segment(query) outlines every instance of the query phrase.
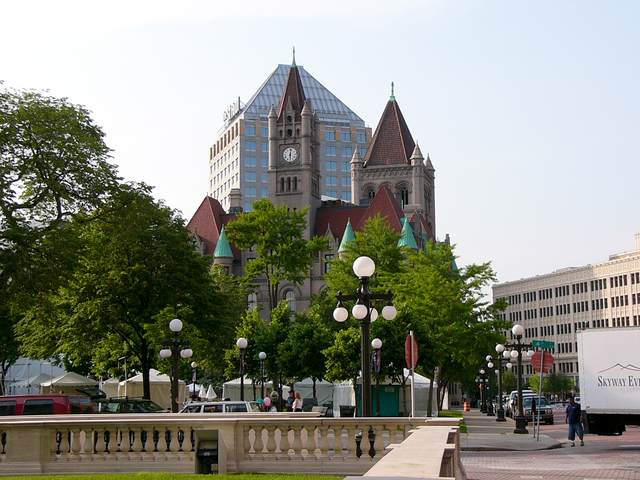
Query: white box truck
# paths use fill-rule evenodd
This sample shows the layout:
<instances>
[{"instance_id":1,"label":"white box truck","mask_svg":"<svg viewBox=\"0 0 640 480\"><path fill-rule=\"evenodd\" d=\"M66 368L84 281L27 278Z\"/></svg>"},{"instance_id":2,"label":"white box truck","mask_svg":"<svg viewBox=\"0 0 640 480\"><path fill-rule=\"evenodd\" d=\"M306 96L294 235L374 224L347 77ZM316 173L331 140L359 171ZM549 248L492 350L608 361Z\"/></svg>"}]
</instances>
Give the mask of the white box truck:
<instances>
[{"instance_id":1,"label":"white box truck","mask_svg":"<svg viewBox=\"0 0 640 480\"><path fill-rule=\"evenodd\" d=\"M625 431L625 425L640 425L640 327L618 328L587 329L577 333L579 372L580 402L583 413L584 426L587 433L602 434L620 434Z\"/></svg>"}]
</instances>

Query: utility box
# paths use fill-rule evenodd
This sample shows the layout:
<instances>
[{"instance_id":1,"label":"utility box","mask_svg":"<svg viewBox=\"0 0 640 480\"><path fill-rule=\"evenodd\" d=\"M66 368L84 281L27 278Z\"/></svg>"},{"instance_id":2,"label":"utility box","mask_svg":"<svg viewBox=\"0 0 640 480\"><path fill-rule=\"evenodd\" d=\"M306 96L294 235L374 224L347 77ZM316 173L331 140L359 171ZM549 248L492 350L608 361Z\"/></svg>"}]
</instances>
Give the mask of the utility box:
<instances>
[{"instance_id":1,"label":"utility box","mask_svg":"<svg viewBox=\"0 0 640 480\"><path fill-rule=\"evenodd\" d=\"M195 473L200 474L205 474L220 473L219 465L221 456L219 436L219 430L196 430L195 435L196 454L195 457Z\"/></svg>"}]
</instances>

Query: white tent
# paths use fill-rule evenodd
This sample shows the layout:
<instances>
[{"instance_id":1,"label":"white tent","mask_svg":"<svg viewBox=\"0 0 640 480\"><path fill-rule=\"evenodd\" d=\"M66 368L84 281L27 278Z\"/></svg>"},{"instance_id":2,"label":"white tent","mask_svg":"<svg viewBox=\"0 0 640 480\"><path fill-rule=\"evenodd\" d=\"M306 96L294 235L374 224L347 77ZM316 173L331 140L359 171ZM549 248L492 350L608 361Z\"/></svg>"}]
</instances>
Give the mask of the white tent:
<instances>
[{"instance_id":1,"label":"white tent","mask_svg":"<svg viewBox=\"0 0 640 480\"><path fill-rule=\"evenodd\" d=\"M149 374L150 388L150 400L165 408L171 408L171 395L170 378L167 374L162 374L157 370L151 369ZM143 397L143 375L141 373L130 378L126 382L128 397ZM178 405L182 405L187 397L187 389L184 381L179 380L178 399ZM118 393L120 397L124 396L125 386L125 381L121 381L119 385Z\"/></svg>"},{"instance_id":2,"label":"white tent","mask_svg":"<svg viewBox=\"0 0 640 480\"><path fill-rule=\"evenodd\" d=\"M323 380L316 380L316 396L318 405L322 405L326 403L330 403L333 401L334 391L334 384ZM302 398L313 398L313 380L310 378L306 378L301 381L294 384L294 391L299 392Z\"/></svg>"},{"instance_id":3,"label":"white tent","mask_svg":"<svg viewBox=\"0 0 640 480\"><path fill-rule=\"evenodd\" d=\"M99 383L94 380L87 378L74 372L67 372L57 377L41 383L43 393L79 393L77 387L95 386Z\"/></svg>"},{"instance_id":4,"label":"white tent","mask_svg":"<svg viewBox=\"0 0 640 480\"><path fill-rule=\"evenodd\" d=\"M120 382L118 378L110 378L100 383L99 387L105 394L107 398L118 397L118 391Z\"/></svg>"},{"instance_id":5,"label":"white tent","mask_svg":"<svg viewBox=\"0 0 640 480\"><path fill-rule=\"evenodd\" d=\"M52 377L46 373L42 373L36 376L17 382L13 383L12 388L12 394L41 394L41 384L51 380Z\"/></svg>"},{"instance_id":6,"label":"white tent","mask_svg":"<svg viewBox=\"0 0 640 480\"><path fill-rule=\"evenodd\" d=\"M414 410L416 416L427 416L428 397L431 380L415 372L415 406ZM411 389L410 391L411 380L409 376L410 372L406 367L403 371L406 381L406 388L400 389L400 403L401 409L403 409L406 395L406 407L407 411L411 411ZM432 395L432 412L433 416L438 416L437 403L437 384L434 383Z\"/></svg>"},{"instance_id":7,"label":"white tent","mask_svg":"<svg viewBox=\"0 0 640 480\"><path fill-rule=\"evenodd\" d=\"M206 399L210 401L216 399L217 397L212 385L209 385L209 386L206 393Z\"/></svg>"},{"instance_id":8,"label":"white tent","mask_svg":"<svg viewBox=\"0 0 640 480\"><path fill-rule=\"evenodd\" d=\"M261 395L261 385L260 381L255 381L255 385L250 377L245 376L244 381L244 397L246 401L251 401L259 399ZM240 400L240 376L223 384L223 390L222 397L232 400ZM273 389L273 381L265 381L265 395L269 395ZM288 395L289 387L285 385L283 387L283 395L285 399Z\"/></svg>"}]
</instances>

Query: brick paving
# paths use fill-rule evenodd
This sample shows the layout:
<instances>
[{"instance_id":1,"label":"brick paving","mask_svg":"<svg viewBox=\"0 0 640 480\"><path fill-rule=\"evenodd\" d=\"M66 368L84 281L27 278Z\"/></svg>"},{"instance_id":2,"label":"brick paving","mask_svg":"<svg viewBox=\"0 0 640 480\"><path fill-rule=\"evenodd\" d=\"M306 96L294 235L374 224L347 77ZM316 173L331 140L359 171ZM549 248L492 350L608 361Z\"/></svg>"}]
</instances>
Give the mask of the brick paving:
<instances>
[{"instance_id":1,"label":"brick paving","mask_svg":"<svg viewBox=\"0 0 640 480\"><path fill-rule=\"evenodd\" d=\"M630 427L622 436L601 436L589 435L585 436L585 447L569 447L567 442L561 449L537 451L462 451L462 459L469 480L579 480L586 479L593 480L616 479L640 480L640 427ZM565 442L567 433L563 417L559 414L556 418L556 425L545 426L541 427L541 433Z\"/></svg>"}]
</instances>

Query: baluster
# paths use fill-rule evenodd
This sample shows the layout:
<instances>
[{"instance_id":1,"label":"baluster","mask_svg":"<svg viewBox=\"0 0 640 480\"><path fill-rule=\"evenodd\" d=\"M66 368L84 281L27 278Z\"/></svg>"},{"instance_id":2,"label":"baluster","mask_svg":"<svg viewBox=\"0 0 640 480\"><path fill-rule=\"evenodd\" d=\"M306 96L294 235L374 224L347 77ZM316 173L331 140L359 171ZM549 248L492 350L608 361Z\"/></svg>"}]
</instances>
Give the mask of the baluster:
<instances>
[{"instance_id":1,"label":"baluster","mask_svg":"<svg viewBox=\"0 0 640 480\"><path fill-rule=\"evenodd\" d=\"M317 427L316 434L316 457L320 459L329 457L328 440L328 433L329 429L326 425L321 425Z\"/></svg>"},{"instance_id":2,"label":"baluster","mask_svg":"<svg viewBox=\"0 0 640 480\"><path fill-rule=\"evenodd\" d=\"M166 430L154 430L154 439L157 438L156 448L153 450L162 453L166 452L168 449L166 433Z\"/></svg>"},{"instance_id":3,"label":"baluster","mask_svg":"<svg viewBox=\"0 0 640 480\"><path fill-rule=\"evenodd\" d=\"M279 452L278 459L289 459L289 448L290 450L289 434L290 426L285 427L279 427L280 433L280 439Z\"/></svg>"},{"instance_id":4,"label":"baluster","mask_svg":"<svg viewBox=\"0 0 640 480\"><path fill-rule=\"evenodd\" d=\"M252 427L249 425L244 425L243 428L243 458L256 452L252 449L251 436ZM254 441L255 444L255 438Z\"/></svg>"},{"instance_id":5,"label":"baluster","mask_svg":"<svg viewBox=\"0 0 640 480\"><path fill-rule=\"evenodd\" d=\"M148 432L145 428L141 427L140 432L140 440L142 444L142 446L140 451L142 452L153 451L154 446L153 441L153 430L151 433L151 438L149 438Z\"/></svg>"},{"instance_id":6,"label":"baluster","mask_svg":"<svg viewBox=\"0 0 640 480\"><path fill-rule=\"evenodd\" d=\"M301 448L300 452L304 460L309 454L309 448L312 443L312 439L309 438L312 434L306 426L301 426L300 439L301 437Z\"/></svg>"},{"instance_id":7,"label":"baluster","mask_svg":"<svg viewBox=\"0 0 640 480\"><path fill-rule=\"evenodd\" d=\"M302 460L302 453L301 428L299 425L295 425L292 427L293 435L293 441L291 447L293 451L293 455L292 459L297 460Z\"/></svg>"},{"instance_id":8,"label":"baluster","mask_svg":"<svg viewBox=\"0 0 640 480\"><path fill-rule=\"evenodd\" d=\"M59 454L63 455L65 456L69 454L70 445L69 444L69 439L70 431L65 428L60 431L61 437L60 436Z\"/></svg>"},{"instance_id":9,"label":"baluster","mask_svg":"<svg viewBox=\"0 0 640 480\"><path fill-rule=\"evenodd\" d=\"M106 447L104 439L104 432L101 428L97 428L93 430L94 448L94 453L100 455L104 454Z\"/></svg>"},{"instance_id":10,"label":"baluster","mask_svg":"<svg viewBox=\"0 0 640 480\"><path fill-rule=\"evenodd\" d=\"M60 454L61 432L57 430L53 430L52 432L51 430L51 437L52 441L51 446L51 450L53 454L58 455Z\"/></svg>"},{"instance_id":11,"label":"baluster","mask_svg":"<svg viewBox=\"0 0 640 480\"><path fill-rule=\"evenodd\" d=\"M184 432L184 439L182 447L183 451L189 453L193 451L194 447L194 446L192 442L192 430L191 428L187 428Z\"/></svg>"},{"instance_id":12,"label":"baluster","mask_svg":"<svg viewBox=\"0 0 640 480\"><path fill-rule=\"evenodd\" d=\"M76 428L70 430L70 455L77 455L81 452L80 433L80 429Z\"/></svg>"},{"instance_id":13,"label":"baluster","mask_svg":"<svg viewBox=\"0 0 640 480\"><path fill-rule=\"evenodd\" d=\"M139 453L143 451L142 436L142 428L137 429L132 430L130 431L133 435L133 442L131 446L130 452Z\"/></svg>"},{"instance_id":14,"label":"baluster","mask_svg":"<svg viewBox=\"0 0 640 480\"><path fill-rule=\"evenodd\" d=\"M169 439L168 437L168 442L170 442L169 446L168 451L176 453L180 450L180 445L178 440L178 436L179 428L176 426L172 426L168 428Z\"/></svg>"},{"instance_id":15,"label":"baluster","mask_svg":"<svg viewBox=\"0 0 640 480\"><path fill-rule=\"evenodd\" d=\"M263 426L259 425L254 427L255 436L254 445L254 450L256 454L261 454L264 448L264 445L262 437L262 427Z\"/></svg>"},{"instance_id":16,"label":"baluster","mask_svg":"<svg viewBox=\"0 0 640 480\"><path fill-rule=\"evenodd\" d=\"M384 452L385 446L385 441L384 437L387 430L386 429L385 425L378 425L373 427L376 433L374 448L379 459Z\"/></svg>"},{"instance_id":17,"label":"baluster","mask_svg":"<svg viewBox=\"0 0 640 480\"><path fill-rule=\"evenodd\" d=\"M107 426L104 433L105 447L105 453L110 454L117 450L117 429L112 426Z\"/></svg>"},{"instance_id":18,"label":"baluster","mask_svg":"<svg viewBox=\"0 0 640 480\"><path fill-rule=\"evenodd\" d=\"M276 427L271 425L266 428L267 430L267 441L266 445L267 455L275 455L276 451L276 447L275 434Z\"/></svg>"}]
</instances>

